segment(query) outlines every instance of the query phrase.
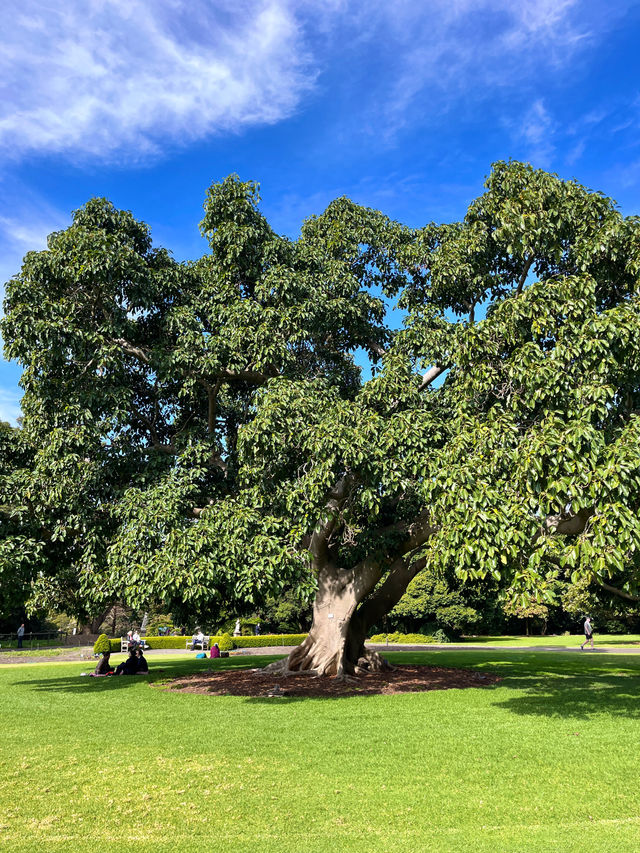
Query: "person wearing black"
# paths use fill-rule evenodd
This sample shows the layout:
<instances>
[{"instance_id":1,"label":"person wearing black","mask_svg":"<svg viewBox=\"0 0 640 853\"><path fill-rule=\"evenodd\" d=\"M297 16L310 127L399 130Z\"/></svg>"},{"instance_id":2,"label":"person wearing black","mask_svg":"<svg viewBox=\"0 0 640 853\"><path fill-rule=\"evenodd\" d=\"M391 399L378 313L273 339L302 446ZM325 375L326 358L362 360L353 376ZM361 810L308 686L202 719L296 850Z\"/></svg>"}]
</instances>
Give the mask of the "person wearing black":
<instances>
[{"instance_id":1,"label":"person wearing black","mask_svg":"<svg viewBox=\"0 0 640 853\"><path fill-rule=\"evenodd\" d=\"M136 656L137 668L137 673L147 673L149 672L147 660L144 656L143 651L139 646L135 651Z\"/></svg>"},{"instance_id":2,"label":"person wearing black","mask_svg":"<svg viewBox=\"0 0 640 853\"><path fill-rule=\"evenodd\" d=\"M138 671L138 662L135 651L136 650L130 649L128 658L123 662L119 664L115 671L115 675L135 675Z\"/></svg>"}]
</instances>

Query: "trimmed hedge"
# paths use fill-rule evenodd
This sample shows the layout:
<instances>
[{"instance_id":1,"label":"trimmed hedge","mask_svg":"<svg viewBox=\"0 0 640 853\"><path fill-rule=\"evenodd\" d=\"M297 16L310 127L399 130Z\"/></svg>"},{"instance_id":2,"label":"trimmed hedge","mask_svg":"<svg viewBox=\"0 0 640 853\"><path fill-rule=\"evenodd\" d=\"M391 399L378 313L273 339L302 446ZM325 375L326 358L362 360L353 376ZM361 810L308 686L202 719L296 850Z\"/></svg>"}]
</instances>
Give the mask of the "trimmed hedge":
<instances>
[{"instance_id":1,"label":"trimmed hedge","mask_svg":"<svg viewBox=\"0 0 640 853\"><path fill-rule=\"evenodd\" d=\"M294 634L286 635L267 634L255 636L243 636L233 637L233 641L236 648L253 648L273 646L298 646L307 636L307 634Z\"/></svg>"},{"instance_id":2,"label":"trimmed hedge","mask_svg":"<svg viewBox=\"0 0 640 853\"><path fill-rule=\"evenodd\" d=\"M192 638L185 636L146 636L141 638L151 649L177 649L185 650L187 640ZM110 640L112 651L120 651L121 640L118 638Z\"/></svg>"},{"instance_id":3,"label":"trimmed hedge","mask_svg":"<svg viewBox=\"0 0 640 853\"><path fill-rule=\"evenodd\" d=\"M186 646L186 642L192 638L190 634L189 636L146 636L142 638L146 644L148 644L151 649L180 649L185 650Z\"/></svg>"},{"instance_id":4,"label":"trimmed hedge","mask_svg":"<svg viewBox=\"0 0 640 853\"><path fill-rule=\"evenodd\" d=\"M294 635L265 635L232 637L232 648L255 648L273 646L297 646L306 638L307 634L296 634ZM186 641L191 639L191 636L144 636L143 641L152 649L165 649L186 650ZM120 638L110 639L111 652L120 652ZM223 635L216 636L212 635L210 639L210 644L217 642L222 651L223 646L221 644Z\"/></svg>"},{"instance_id":5,"label":"trimmed hedge","mask_svg":"<svg viewBox=\"0 0 640 853\"><path fill-rule=\"evenodd\" d=\"M377 644L385 644L387 641L391 644L433 644L438 642L433 636L414 633L412 634L404 634L397 632L393 632L388 634L380 634L374 635L368 639L369 642Z\"/></svg>"}]
</instances>

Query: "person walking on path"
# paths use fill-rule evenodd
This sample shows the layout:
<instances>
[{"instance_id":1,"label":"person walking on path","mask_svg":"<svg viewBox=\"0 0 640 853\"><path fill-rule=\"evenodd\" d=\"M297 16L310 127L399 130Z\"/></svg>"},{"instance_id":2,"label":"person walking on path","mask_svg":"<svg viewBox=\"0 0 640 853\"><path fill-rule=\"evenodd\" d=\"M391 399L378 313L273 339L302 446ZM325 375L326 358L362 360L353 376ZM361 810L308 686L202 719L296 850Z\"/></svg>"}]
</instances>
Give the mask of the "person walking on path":
<instances>
[{"instance_id":1,"label":"person walking on path","mask_svg":"<svg viewBox=\"0 0 640 853\"><path fill-rule=\"evenodd\" d=\"M17 648L22 650L23 646L23 639L25 632L25 626L23 621L17 631Z\"/></svg>"},{"instance_id":2,"label":"person walking on path","mask_svg":"<svg viewBox=\"0 0 640 853\"><path fill-rule=\"evenodd\" d=\"M591 644L591 648L594 649L593 628L589 616L587 616L584 623L584 627L585 639L584 643L580 647L582 651L586 645L590 642Z\"/></svg>"}]
</instances>

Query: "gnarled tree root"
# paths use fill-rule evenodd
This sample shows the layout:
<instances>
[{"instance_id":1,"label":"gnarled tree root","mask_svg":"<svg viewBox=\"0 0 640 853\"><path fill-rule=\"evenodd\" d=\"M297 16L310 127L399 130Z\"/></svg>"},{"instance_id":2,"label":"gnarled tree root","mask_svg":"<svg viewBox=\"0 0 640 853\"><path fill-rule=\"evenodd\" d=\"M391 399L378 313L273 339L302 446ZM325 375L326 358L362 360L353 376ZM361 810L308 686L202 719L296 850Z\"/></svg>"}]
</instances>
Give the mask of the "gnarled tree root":
<instances>
[{"instance_id":1,"label":"gnarled tree root","mask_svg":"<svg viewBox=\"0 0 640 853\"><path fill-rule=\"evenodd\" d=\"M306 640L294 649L289 656L280 660L273 662L257 672L271 674L282 677L295 674L305 674L317 677L328 676L347 681L352 681L359 676L363 676L370 672L393 671L394 667L383 657L378 652L364 649L355 663L348 660L342 651L336 651L332 652Z\"/></svg>"}]
</instances>

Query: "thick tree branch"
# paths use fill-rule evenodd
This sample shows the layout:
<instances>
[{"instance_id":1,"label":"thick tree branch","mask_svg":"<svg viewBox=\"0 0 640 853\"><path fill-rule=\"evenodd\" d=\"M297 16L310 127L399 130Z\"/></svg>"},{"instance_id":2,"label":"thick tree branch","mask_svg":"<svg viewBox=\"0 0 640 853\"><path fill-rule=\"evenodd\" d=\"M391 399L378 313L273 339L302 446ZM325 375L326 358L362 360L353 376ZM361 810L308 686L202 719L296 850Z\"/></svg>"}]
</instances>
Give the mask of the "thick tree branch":
<instances>
[{"instance_id":1,"label":"thick tree branch","mask_svg":"<svg viewBox=\"0 0 640 853\"><path fill-rule=\"evenodd\" d=\"M355 615L361 630L365 632L385 615L401 598L409 583L426 564L426 559L413 560L419 550L438 529L428 512L424 512L410 527L407 536L396 551L396 555L391 563L388 575L380 586L362 602Z\"/></svg>"},{"instance_id":2,"label":"thick tree branch","mask_svg":"<svg viewBox=\"0 0 640 853\"><path fill-rule=\"evenodd\" d=\"M611 585L596 577L598 584L604 589L612 594L629 601L637 602L640 601L640 596L635 596Z\"/></svg>"},{"instance_id":3,"label":"thick tree branch","mask_svg":"<svg viewBox=\"0 0 640 853\"><path fill-rule=\"evenodd\" d=\"M417 391L421 392L431 385L440 375L448 369L448 366L434 365L423 375L421 383Z\"/></svg>"},{"instance_id":4,"label":"thick tree branch","mask_svg":"<svg viewBox=\"0 0 640 853\"><path fill-rule=\"evenodd\" d=\"M413 551L420 547L433 535L438 531L439 526L434 523L432 517L429 512L425 511L418 517L410 527L408 532L408 536L399 549L398 553L403 555Z\"/></svg>"},{"instance_id":5,"label":"thick tree branch","mask_svg":"<svg viewBox=\"0 0 640 853\"><path fill-rule=\"evenodd\" d=\"M371 626L379 622L398 602L404 594L409 583L426 564L425 558L412 562L410 556L400 557L392 563L388 574L383 583L370 595L361 604L357 610L354 618L357 622L361 633L365 635Z\"/></svg>"},{"instance_id":6,"label":"thick tree branch","mask_svg":"<svg viewBox=\"0 0 640 853\"><path fill-rule=\"evenodd\" d=\"M123 338L116 338L112 342L117 345L127 354L139 361L145 364L150 364L150 359L148 353L143 349L132 344Z\"/></svg>"},{"instance_id":7,"label":"thick tree branch","mask_svg":"<svg viewBox=\"0 0 640 853\"><path fill-rule=\"evenodd\" d=\"M386 354L386 350L378 342L374 341L370 341L366 344L371 350L373 352L377 355L382 358Z\"/></svg>"},{"instance_id":8,"label":"thick tree branch","mask_svg":"<svg viewBox=\"0 0 640 853\"><path fill-rule=\"evenodd\" d=\"M468 322L470 326L475 324L475 314L476 302L474 301L468 304L469 313Z\"/></svg>"},{"instance_id":9,"label":"thick tree branch","mask_svg":"<svg viewBox=\"0 0 640 853\"><path fill-rule=\"evenodd\" d=\"M337 482L330 492L326 501L322 518L314 530L309 545L309 550L312 556L312 564L316 571L327 562L329 555L328 541L338 521L339 512L348 496L355 479L354 474L344 474Z\"/></svg>"},{"instance_id":10,"label":"thick tree branch","mask_svg":"<svg viewBox=\"0 0 640 853\"><path fill-rule=\"evenodd\" d=\"M221 379L212 384L203 377L199 377L198 382L204 387L207 392L208 400L208 406L207 427L209 435L213 435L215 431L217 408L217 395L219 391L221 383Z\"/></svg>"},{"instance_id":11,"label":"thick tree branch","mask_svg":"<svg viewBox=\"0 0 640 853\"><path fill-rule=\"evenodd\" d=\"M571 535L578 535L584 531L588 522L594 513L594 508L584 508L575 513L570 513L564 512L550 515L545 518L532 540L532 546L541 536L550 534Z\"/></svg>"},{"instance_id":12,"label":"thick tree branch","mask_svg":"<svg viewBox=\"0 0 640 853\"><path fill-rule=\"evenodd\" d=\"M516 296L521 294L529 272L534 260L533 255L527 260L523 269L520 277L518 281L516 291Z\"/></svg>"}]
</instances>

